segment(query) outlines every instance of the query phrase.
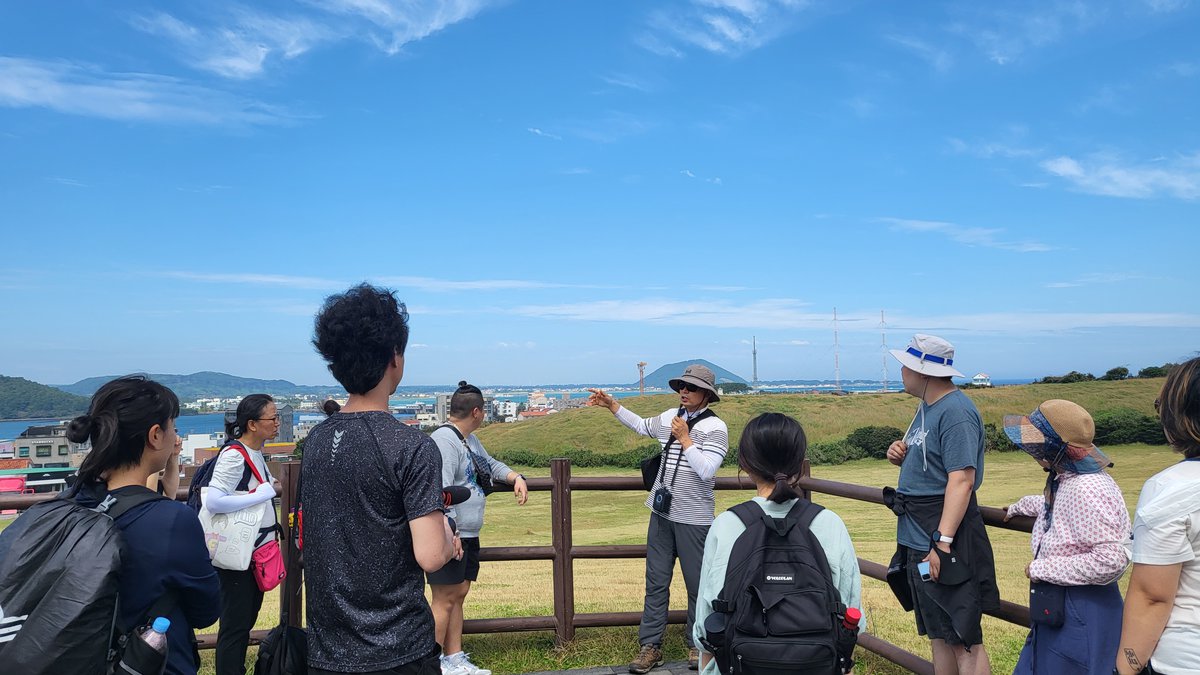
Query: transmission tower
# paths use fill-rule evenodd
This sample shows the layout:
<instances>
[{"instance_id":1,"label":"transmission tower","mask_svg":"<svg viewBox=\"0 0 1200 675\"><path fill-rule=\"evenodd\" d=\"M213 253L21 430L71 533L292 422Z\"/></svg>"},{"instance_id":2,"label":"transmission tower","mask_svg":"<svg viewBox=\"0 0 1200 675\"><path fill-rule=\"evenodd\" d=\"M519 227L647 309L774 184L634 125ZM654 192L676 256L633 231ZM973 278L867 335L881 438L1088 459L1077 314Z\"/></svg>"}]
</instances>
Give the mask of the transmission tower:
<instances>
[{"instance_id":1,"label":"transmission tower","mask_svg":"<svg viewBox=\"0 0 1200 675\"><path fill-rule=\"evenodd\" d=\"M841 391L840 376L839 343L838 335L837 314L836 307L834 307L833 312L834 347L835 353L835 383L836 391Z\"/></svg>"},{"instance_id":2,"label":"transmission tower","mask_svg":"<svg viewBox=\"0 0 1200 675\"><path fill-rule=\"evenodd\" d=\"M752 336L752 348L753 370L753 384L756 388L758 384L757 365L757 358L756 337Z\"/></svg>"},{"instance_id":3,"label":"transmission tower","mask_svg":"<svg viewBox=\"0 0 1200 675\"><path fill-rule=\"evenodd\" d=\"M880 313L881 345L882 368L883 378L883 390L885 393L889 391L888 374L888 355L886 339L886 324L884 318L884 313L882 309Z\"/></svg>"},{"instance_id":4,"label":"transmission tower","mask_svg":"<svg viewBox=\"0 0 1200 675\"><path fill-rule=\"evenodd\" d=\"M639 381L640 395L644 396L645 392L644 377L644 370L648 363L643 361L644 362L638 362L637 365L639 372Z\"/></svg>"}]
</instances>

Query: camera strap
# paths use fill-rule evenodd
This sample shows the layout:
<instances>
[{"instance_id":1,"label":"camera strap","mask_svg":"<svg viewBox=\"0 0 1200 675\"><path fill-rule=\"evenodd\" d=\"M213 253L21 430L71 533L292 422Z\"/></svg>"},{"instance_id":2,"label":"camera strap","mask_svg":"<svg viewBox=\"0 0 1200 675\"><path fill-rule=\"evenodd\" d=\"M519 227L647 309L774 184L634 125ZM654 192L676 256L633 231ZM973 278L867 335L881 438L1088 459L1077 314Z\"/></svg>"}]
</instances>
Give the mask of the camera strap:
<instances>
[{"instance_id":1,"label":"camera strap","mask_svg":"<svg viewBox=\"0 0 1200 675\"><path fill-rule=\"evenodd\" d=\"M664 460L660 463L659 482L665 485L666 460L669 456L670 448L672 444L676 442L676 436L672 433L668 438L664 446L663 452ZM714 417L717 415L710 409L706 408L703 412L686 421L689 431L700 421L709 417ZM672 475L671 482L669 488L673 489L677 476L680 464L684 461L684 449L680 443L679 454Z\"/></svg>"}]
</instances>

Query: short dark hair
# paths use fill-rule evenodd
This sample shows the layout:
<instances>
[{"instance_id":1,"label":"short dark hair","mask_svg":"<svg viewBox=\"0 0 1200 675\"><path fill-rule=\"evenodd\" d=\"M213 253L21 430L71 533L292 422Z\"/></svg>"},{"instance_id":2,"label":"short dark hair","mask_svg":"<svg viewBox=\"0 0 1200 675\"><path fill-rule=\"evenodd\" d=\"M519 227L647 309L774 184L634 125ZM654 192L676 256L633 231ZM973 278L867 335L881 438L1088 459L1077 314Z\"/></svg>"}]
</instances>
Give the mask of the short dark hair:
<instances>
[{"instance_id":1,"label":"short dark hair","mask_svg":"<svg viewBox=\"0 0 1200 675\"><path fill-rule=\"evenodd\" d=\"M364 282L340 294L329 296L316 316L313 343L317 350L328 363L328 369L349 394L363 394L375 388L381 381L391 360L397 355L403 356L409 336L408 317L406 306L395 297L394 291L372 286Z\"/></svg>"},{"instance_id":2,"label":"short dark hair","mask_svg":"<svg viewBox=\"0 0 1200 675\"><path fill-rule=\"evenodd\" d=\"M1188 458L1200 457L1200 356L1175 366L1169 371L1156 404L1164 432L1171 446L1181 452Z\"/></svg>"},{"instance_id":3,"label":"short dark hair","mask_svg":"<svg viewBox=\"0 0 1200 675\"><path fill-rule=\"evenodd\" d=\"M462 418L469 414L476 408L482 409L484 405L484 399L481 391L477 386L469 384L464 380L459 382L458 387L450 400L450 415L456 418Z\"/></svg>"},{"instance_id":4,"label":"short dark hair","mask_svg":"<svg viewBox=\"0 0 1200 675\"><path fill-rule=\"evenodd\" d=\"M744 429L737 448L738 468L767 483L774 482L776 486L768 499L778 504L800 496L791 481L799 475L806 456L807 442L805 433L799 422L785 414L768 412L760 415L751 420Z\"/></svg>"},{"instance_id":5,"label":"short dark hair","mask_svg":"<svg viewBox=\"0 0 1200 675\"><path fill-rule=\"evenodd\" d=\"M268 404L273 403L273 398L267 394L252 394L243 398L238 405L235 412L226 413L224 421L227 445L246 433L248 421L258 420Z\"/></svg>"},{"instance_id":6,"label":"short dark hair","mask_svg":"<svg viewBox=\"0 0 1200 675\"><path fill-rule=\"evenodd\" d=\"M151 427L156 425L165 428L169 420L179 417L179 398L167 387L142 375L117 378L101 386L92 397L87 414L75 418L69 423L66 433L67 439L78 444L91 440L91 450L84 459L78 471L79 482L84 485L99 481L104 472L140 464Z\"/></svg>"}]
</instances>

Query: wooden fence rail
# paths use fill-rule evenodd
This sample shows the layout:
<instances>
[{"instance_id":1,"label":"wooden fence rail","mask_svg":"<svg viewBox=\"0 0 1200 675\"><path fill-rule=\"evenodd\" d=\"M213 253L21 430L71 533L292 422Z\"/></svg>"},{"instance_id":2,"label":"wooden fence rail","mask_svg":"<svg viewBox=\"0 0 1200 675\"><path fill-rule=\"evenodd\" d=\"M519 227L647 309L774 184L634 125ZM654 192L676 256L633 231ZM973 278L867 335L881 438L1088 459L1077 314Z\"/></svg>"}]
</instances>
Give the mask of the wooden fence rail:
<instances>
[{"instance_id":1,"label":"wooden fence rail","mask_svg":"<svg viewBox=\"0 0 1200 675\"><path fill-rule=\"evenodd\" d=\"M576 629L639 625L641 611L576 614L574 598L574 561L584 559L626 559L646 557L646 545L614 545L574 546L572 532L572 494L574 490L597 491L644 491L640 477L573 477L569 459L554 459L549 477L528 479L529 490L551 492L551 546L488 547L480 550L482 561L548 560L552 562L553 616L467 619L463 631L470 634L553 630L559 645L573 640ZM301 626L303 599L302 567L291 538L291 525L286 517L297 500L300 469L299 462L289 462L279 466L279 478L283 488L279 496L286 545L283 549L288 576L281 586L281 619L289 597L293 609L285 619L292 625ZM799 485L807 498L813 492L883 505L884 499L880 488L813 478L806 460ZM933 665L927 660L866 632L859 637L860 646L920 675L933 675ZM1005 522L1005 510L981 505L982 516L988 526L1030 533L1034 520L1022 517ZM1029 626L1028 607L1002 600L1000 608L988 614L1018 625ZM54 494L0 495L0 509L27 509L34 504L53 498ZM741 476L716 478L716 490L745 490L755 488L750 480ZM869 578L886 581L886 564L859 558L860 571ZM667 620L673 624L685 623L686 611L671 610ZM216 635L199 635L201 648L215 648ZM268 632L260 630L251 632L252 642L260 641ZM186 499L186 488L180 490L177 499Z\"/></svg>"}]
</instances>

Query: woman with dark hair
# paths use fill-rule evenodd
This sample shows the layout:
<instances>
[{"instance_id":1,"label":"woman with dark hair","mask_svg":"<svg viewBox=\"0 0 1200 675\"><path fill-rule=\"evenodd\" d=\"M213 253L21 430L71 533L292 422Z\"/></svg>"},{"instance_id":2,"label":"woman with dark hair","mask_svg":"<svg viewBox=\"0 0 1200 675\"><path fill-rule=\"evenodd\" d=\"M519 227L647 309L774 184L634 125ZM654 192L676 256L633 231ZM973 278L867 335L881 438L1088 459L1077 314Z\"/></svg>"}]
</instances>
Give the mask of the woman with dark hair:
<instances>
[{"instance_id":1,"label":"woman with dark hair","mask_svg":"<svg viewBox=\"0 0 1200 675\"><path fill-rule=\"evenodd\" d=\"M492 479L512 485L518 505L524 505L528 496L525 477L490 455L474 433L482 425L485 418L483 394L479 388L462 380L450 400L449 421L430 434L442 456L442 487L465 486L471 490L471 497L466 501L453 506L448 514L455 519L462 546L463 556L449 561L441 569L426 574L432 593L431 608L434 616L436 641L442 646L441 671L444 675L490 675L491 671L476 667L462 649L463 607L472 582L478 579L480 546L479 537L483 522L485 503L485 486L490 492ZM486 470L487 477L480 476L480 469Z\"/></svg>"},{"instance_id":2,"label":"woman with dark hair","mask_svg":"<svg viewBox=\"0 0 1200 675\"><path fill-rule=\"evenodd\" d=\"M114 521L121 530L128 555L123 558L119 584L119 632L123 633L156 617L146 615L163 597L173 596L173 608L164 615L171 621L167 636L169 650L165 673L172 675L194 675L199 665L191 640L194 629L212 625L220 612L218 579L211 566L199 522L188 506L170 499L157 499L134 507ZM110 492L119 498L145 492L148 479L163 469L174 450L176 438L175 419L180 412L177 396L163 385L138 375L109 381L93 395L88 413L72 420L67 430L68 439L76 443L90 442L92 447L80 467L73 497L87 508L97 506Z\"/></svg>"},{"instance_id":3,"label":"woman with dark hair","mask_svg":"<svg viewBox=\"0 0 1200 675\"><path fill-rule=\"evenodd\" d=\"M807 448L806 436L802 427L795 419L779 413L764 413L751 420L744 429L737 448L739 470L748 474L755 484L757 493L753 500L770 518L785 519L801 497L794 486L800 475ZM713 602L724 588L728 563L735 542L747 530L742 521L732 510L723 512L715 518L705 541L693 636L698 646L706 640L705 621L713 611ZM831 510L823 509L813 519L809 529L822 546L841 602L848 608L862 608L860 572L854 547L844 522ZM703 675L718 675L718 665L707 650L701 650L700 666Z\"/></svg>"},{"instance_id":4,"label":"woman with dark hair","mask_svg":"<svg viewBox=\"0 0 1200 675\"><path fill-rule=\"evenodd\" d=\"M1156 474L1145 483L1140 494L1133 525L1132 546L1133 569L1126 595L1120 643L1116 658L1116 671L1123 675L1135 673L1200 673L1200 576L1200 358L1194 358L1171 369L1155 404L1168 443L1184 456L1184 460Z\"/></svg>"},{"instance_id":5,"label":"woman with dark hair","mask_svg":"<svg viewBox=\"0 0 1200 675\"><path fill-rule=\"evenodd\" d=\"M228 513L273 500L276 495L277 483L270 475L262 451L264 444L279 433L280 421L274 401L268 394L252 394L242 399L235 412L225 414L226 441L214 466L205 505L211 513ZM251 570L232 570L216 568L220 578L222 606L216 651L216 675L244 675L246 669L245 660L250 631L255 624L263 599L263 593L259 588ZM277 516L274 508L269 508L260 525L260 534L255 546L260 546L275 537Z\"/></svg>"}]
</instances>

